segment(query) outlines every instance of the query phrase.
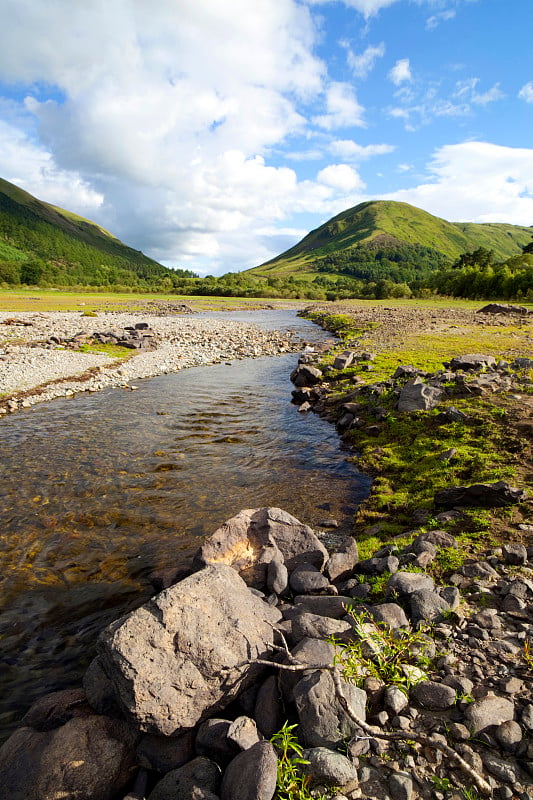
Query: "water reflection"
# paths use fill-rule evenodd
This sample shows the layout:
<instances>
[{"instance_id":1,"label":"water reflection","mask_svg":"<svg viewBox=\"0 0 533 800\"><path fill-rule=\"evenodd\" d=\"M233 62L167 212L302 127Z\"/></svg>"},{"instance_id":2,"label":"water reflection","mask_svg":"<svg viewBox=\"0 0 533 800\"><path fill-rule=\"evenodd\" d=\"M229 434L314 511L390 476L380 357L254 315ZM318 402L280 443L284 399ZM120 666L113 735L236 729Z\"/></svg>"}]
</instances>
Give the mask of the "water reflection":
<instances>
[{"instance_id":1,"label":"water reflection","mask_svg":"<svg viewBox=\"0 0 533 800\"><path fill-rule=\"evenodd\" d=\"M292 355L275 358L261 358L190 370L139 382L138 392L114 390L45 404L0 421L1 462L0 550L2 655L0 725L6 727L37 695L76 683L92 654L94 639L102 625L143 601L149 591L148 577L152 571L186 562L199 545L199 537L209 533L242 508L269 505L280 506L315 528L325 516L335 516L344 531L349 531L355 507L368 490L368 481L345 462L333 427L313 415L302 415L289 403L291 386L287 378L297 359ZM306 325L290 317L291 325Z\"/></svg>"}]
</instances>

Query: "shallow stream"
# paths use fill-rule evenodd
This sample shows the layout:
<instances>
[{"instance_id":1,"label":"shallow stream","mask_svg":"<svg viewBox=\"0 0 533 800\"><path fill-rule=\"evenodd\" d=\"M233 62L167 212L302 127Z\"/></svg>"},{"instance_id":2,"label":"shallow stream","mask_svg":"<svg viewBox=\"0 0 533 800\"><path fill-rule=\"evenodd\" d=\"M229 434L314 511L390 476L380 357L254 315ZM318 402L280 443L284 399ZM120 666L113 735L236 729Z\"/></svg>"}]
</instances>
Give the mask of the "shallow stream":
<instances>
[{"instance_id":1,"label":"shallow stream","mask_svg":"<svg viewBox=\"0 0 533 800\"><path fill-rule=\"evenodd\" d=\"M152 591L148 578L153 572L187 563L202 539L241 509L266 505L281 507L318 530L324 520L336 518L340 532L350 532L355 507L367 494L370 481L346 461L333 426L312 414L300 414L290 402L290 373L298 360L295 354L278 357L251 359L189 370L137 382L137 392L112 389L96 394L56 400L0 420L0 600L0 737L36 698L50 691L77 684L93 654L96 635L107 622L144 601ZM244 312L230 317L293 331L306 342L317 343L327 337L319 328L289 312Z\"/></svg>"}]
</instances>

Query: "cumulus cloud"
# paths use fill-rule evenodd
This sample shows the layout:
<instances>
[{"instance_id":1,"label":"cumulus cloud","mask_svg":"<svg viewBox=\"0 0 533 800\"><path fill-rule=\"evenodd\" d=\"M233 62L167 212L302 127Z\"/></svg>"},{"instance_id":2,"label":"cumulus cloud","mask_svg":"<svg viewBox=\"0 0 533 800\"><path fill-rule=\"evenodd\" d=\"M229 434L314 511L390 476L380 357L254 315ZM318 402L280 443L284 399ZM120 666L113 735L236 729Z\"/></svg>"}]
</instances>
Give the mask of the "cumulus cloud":
<instances>
[{"instance_id":1,"label":"cumulus cloud","mask_svg":"<svg viewBox=\"0 0 533 800\"><path fill-rule=\"evenodd\" d=\"M58 167L50 153L46 149L32 141L21 129L0 118L0 175L5 179L21 187L38 198L67 209L73 209L84 215L94 214L103 204L104 196L90 187L77 171L63 170Z\"/></svg>"},{"instance_id":2,"label":"cumulus cloud","mask_svg":"<svg viewBox=\"0 0 533 800\"><path fill-rule=\"evenodd\" d=\"M429 180L413 188L398 191L387 195L387 199L405 201L451 221L506 222L514 224L531 225L533 221L533 149L506 147L486 142L473 141L441 147L437 150L428 168Z\"/></svg>"},{"instance_id":3,"label":"cumulus cloud","mask_svg":"<svg viewBox=\"0 0 533 800\"><path fill-rule=\"evenodd\" d=\"M365 127L365 123L363 119L364 109L358 102L353 88L350 84L343 82L333 82L327 87L326 98L326 114L316 116L312 119L316 125L329 131L341 128L354 126Z\"/></svg>"},{"instance_id":4,"label":"cumulus cloud","mask_svg":"<svg viewBox=\"0 0 533 800\"><path fill-rule=\"evenodd\" d=\"M521 88L517 96L528 103L533 103L533 82L528 82Z\"/></svg>"},{"instance_id":5,"label":"cumulus cloud","mask_svg":"<svg viewBox=\"0 0 533 800\"><path fill-rule=\"evenodd\" d=\"M333 164L327 166L318 173L317 178L318 182L342 191L347 192L364 188L364 184L357 171L350 166L345 164Z\"/></svg>"},{"instance_id":6,"label":"cumulus cloud","mask_svg":"<svg viewBox=\"0 0 533 800\"><path fill-rule=\"evenodd\" d=\"M374 16L382 9L390 6L399 1L397 0L342 0L347 7L356 9L367 18ZM325 2L334 2L337 0L306 0L310 5L321 4Z\"/></svg>"},{"instance_id":7,"label":"cumulus cloud","mask_svg":"<svg viewBox=\"0 0 533 800\"><path fill-rule=\"evenodd\" d=\"M388 74L389 79L396 85L399 86L403 83L412 81L412 77L410 65L410 60L407 58L398 60Z\"/></svg>"},{"instance_id":8,"label":"cumulus cloud","mask_svg":"<svg viewBox=\"0 0 533 800\"><path fill-rule=\"evenodd\" d=\"M347 61L348 65L352 70L355 76L363 79L366 78L373 68L378 58L382 58L385 53L385 45L382 41L378 46L368 46L363 53L357 55L350 49L348 49Z\"/></svg>"}]
</instances>

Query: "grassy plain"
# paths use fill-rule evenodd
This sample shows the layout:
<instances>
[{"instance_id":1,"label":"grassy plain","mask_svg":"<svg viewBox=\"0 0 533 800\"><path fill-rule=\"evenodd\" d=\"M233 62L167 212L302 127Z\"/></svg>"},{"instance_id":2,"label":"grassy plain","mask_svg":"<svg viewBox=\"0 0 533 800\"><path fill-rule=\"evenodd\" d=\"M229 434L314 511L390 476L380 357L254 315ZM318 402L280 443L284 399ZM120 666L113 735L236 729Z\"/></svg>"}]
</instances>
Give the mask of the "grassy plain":
<instances>
[{"instance_id":1,"label":"grassy plain","mask_svg":"<svg viewBox=\"0 0 533 800\"><path fill-rule=\"evenodd\" d=\"M174 294L150 294L99 292L88 292L33 289L0 290L0 311L37 312L64 311L131 311L142 310L146 312L148 304L175 306L183 303L196 311L256 308L260 308L266 305L274 305L278 308L302 307L307 301L287 301L276 299L197 296L182 296Z\"/></svg>"}]
</instances>

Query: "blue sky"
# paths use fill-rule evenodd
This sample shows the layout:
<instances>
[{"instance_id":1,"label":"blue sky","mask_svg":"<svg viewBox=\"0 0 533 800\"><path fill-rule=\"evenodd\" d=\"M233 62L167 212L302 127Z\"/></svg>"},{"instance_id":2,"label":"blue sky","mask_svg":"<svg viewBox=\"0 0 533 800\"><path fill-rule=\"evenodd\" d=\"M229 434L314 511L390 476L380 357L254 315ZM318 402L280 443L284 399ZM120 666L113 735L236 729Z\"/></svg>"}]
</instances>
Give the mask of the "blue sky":
<instances>
[{"instance_id":1,"label":"blue sky","mask_svg":"<svg viewBox=\"0 0 533 800\"><path fill-rule=\"evenodd\" d=\"M168 265L214 274L246 269L278 254L335 214L364 200L385 198L406 201L452 221L498 221L533 226L533 58L530 42L533 3L527 0L332 0L137 0L0 0L0 175L41 198L95 220L124 241Z\"/></svg>"}]
</instances>

